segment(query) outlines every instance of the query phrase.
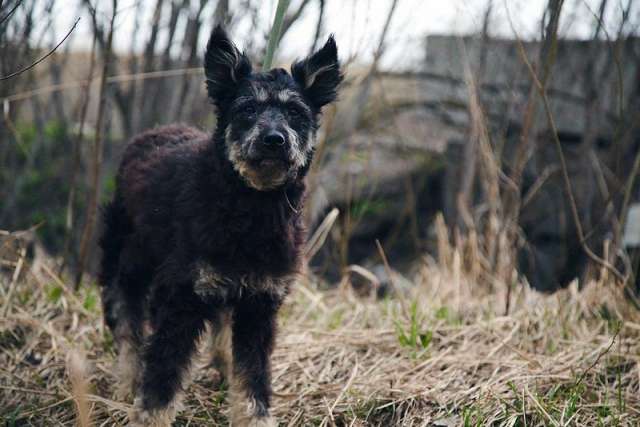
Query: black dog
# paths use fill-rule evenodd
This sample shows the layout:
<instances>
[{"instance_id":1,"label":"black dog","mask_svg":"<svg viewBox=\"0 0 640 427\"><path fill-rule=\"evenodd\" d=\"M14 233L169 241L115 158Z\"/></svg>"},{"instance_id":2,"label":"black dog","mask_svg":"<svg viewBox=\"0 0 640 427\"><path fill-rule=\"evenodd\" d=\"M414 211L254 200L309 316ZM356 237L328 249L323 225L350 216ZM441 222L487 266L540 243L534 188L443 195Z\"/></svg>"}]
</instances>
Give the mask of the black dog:
<instances>
[{"instance_id":1,"label":"black dog","mask_svg":"<svg viewBox=\"0 0 640 427\"><path fill-rule=\"evenodd\" d=\"M116 196L104 209L105 228L100 243L103 250L100 279L106 321L118 344L121 374L125 392L135 393L131 422L135 425L166 426L174 419L199 339L210 329L217 345L213 355L230 386L232 425L276 425L270 414L270 354L274 344L276 313L298 271L305 234L301 218L306 176L314 151L314 140L322 107L334 100L341 77L335 40L331 37L320 51L293 65L290 74L282 69L254 73L249 59L238 51L221 28L214 29L208 42L204 67L209 96L217 108L217 127L212 137L191 128L180 126L163 127L139 135L127 147L118 173Z\"/></svg>"}]
</instances>

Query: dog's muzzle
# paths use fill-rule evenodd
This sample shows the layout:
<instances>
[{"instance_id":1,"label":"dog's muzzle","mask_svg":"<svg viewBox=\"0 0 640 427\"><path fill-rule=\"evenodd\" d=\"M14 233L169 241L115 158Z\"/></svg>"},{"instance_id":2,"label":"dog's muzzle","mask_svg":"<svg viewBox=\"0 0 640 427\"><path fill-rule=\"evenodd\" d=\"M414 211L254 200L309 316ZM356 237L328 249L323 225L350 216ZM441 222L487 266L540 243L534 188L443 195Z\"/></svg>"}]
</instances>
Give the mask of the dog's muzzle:
<instances>
[{"instance_id":1,"label":"dog's muzzle","mask_svg":"<svg viewBox=\"0 0 640 427\"><path fill-rule=\"evenodd\" d=\"M249 152L250 159L254 166L258 167L277 168L289 168L289 162L288 143L284 134L277 130L269 130L262 135L258 140L253 143Z\"/></svg>"}]
</instances>

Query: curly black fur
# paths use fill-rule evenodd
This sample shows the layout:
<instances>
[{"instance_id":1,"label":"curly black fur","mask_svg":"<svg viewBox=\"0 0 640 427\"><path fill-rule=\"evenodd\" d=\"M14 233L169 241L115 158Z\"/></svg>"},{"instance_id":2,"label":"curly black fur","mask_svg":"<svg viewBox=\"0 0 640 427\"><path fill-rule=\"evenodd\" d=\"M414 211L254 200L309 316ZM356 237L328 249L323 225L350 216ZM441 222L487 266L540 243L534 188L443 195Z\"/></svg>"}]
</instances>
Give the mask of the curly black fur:
<instances>
[{"instance_id":1,"label":"curly black fur","mask_svg":"<svg viewBox=\"0 0 640 427\"><path fill-rule=\"evenodd\" d=\"M336 89L341 80L336 46L332 37L318 53L292 66L293 76L281 69L255 74L247 57L236 49L220 27L213 30L204 60L209 96L218 109L218 124L212 137L193 128L177 125L162 127L141 134L128 145L119 168L115 198L103 208L104 230L100 243L103 253L100 277L106 322L115 334L125 365L143 367L129 382L136 396L133 423L170 422L175 413L177 395L186 386L185 377L199 338L208 322L221 335L225 326L231 329L231 339L222 350L232 354L228 375L240 409L231 412L236 423L269 418L270 392L269 356L274 342L276 313L299 266L305 234L301 214L305 190L304 179L313 155L313 143L321 108L336 98ZM229 326L216 321L223 312L231 312ZM152 333L145 337L145 321L150 324Z\"/></svg>"}]
</instances>

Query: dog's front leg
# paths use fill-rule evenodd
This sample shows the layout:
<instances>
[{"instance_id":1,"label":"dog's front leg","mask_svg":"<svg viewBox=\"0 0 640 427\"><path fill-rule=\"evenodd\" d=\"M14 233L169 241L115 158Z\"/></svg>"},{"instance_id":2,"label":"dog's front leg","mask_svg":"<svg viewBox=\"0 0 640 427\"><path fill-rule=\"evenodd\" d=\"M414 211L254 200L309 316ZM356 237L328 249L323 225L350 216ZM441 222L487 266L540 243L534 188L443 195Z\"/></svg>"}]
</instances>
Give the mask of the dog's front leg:
<instances>
[{"instance_id":1,"label":"dog's front leg","mask_svg":"<svg viewBox=\"0 0 640 427\"><path fill-rule=\"evenodd\" d=\"M232 347L233 351L232 372L230 380L231 415L231 423L233 427L242 427L275 426L276 422L270 415L271 387L270 356L274 345L276 315L280 302L278 298L268 294L261 294L244 298L238 302L234 309L232 321Z\"/></svg>"},{"instance_id":2,"label":"dog's front leg","mask_svg":"<svg viewBox=\"0 0 640 427\"><path fill-rule=\"evenodd\" d=\"M173 294L167 300L166 295L151 302L155 315L152 322L154 326L153 334L149 338L143 356L144 367L142 382L137 394L130 419L133 426L158 427L170 426L179 410L181 395L189 380L191 363L197 346L197 342L204 329L205 318L201 300L189 290L182 290Z\"/></svg>"}]
</instances>

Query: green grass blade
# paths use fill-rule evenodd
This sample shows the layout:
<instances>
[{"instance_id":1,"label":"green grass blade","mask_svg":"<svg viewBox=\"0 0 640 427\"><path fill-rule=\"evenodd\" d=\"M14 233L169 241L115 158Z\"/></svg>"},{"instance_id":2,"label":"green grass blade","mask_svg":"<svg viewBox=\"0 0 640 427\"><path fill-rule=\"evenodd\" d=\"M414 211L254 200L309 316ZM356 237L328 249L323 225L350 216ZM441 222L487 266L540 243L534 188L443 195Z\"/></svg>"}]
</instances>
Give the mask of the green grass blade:
<instances>
[{"instance_id":1,"label":"green grass blade","mask_svg":"<svg viewBox=\"0 0 640 427\"><path fill-rule=\"evenodd\" d=\"M273 60L281 35L284 16L291 0L279 0L274 19L274 22L270 34L266 53L263 65L263 71L268 71L271 69Z\"/></svg>"}]
</instances>

